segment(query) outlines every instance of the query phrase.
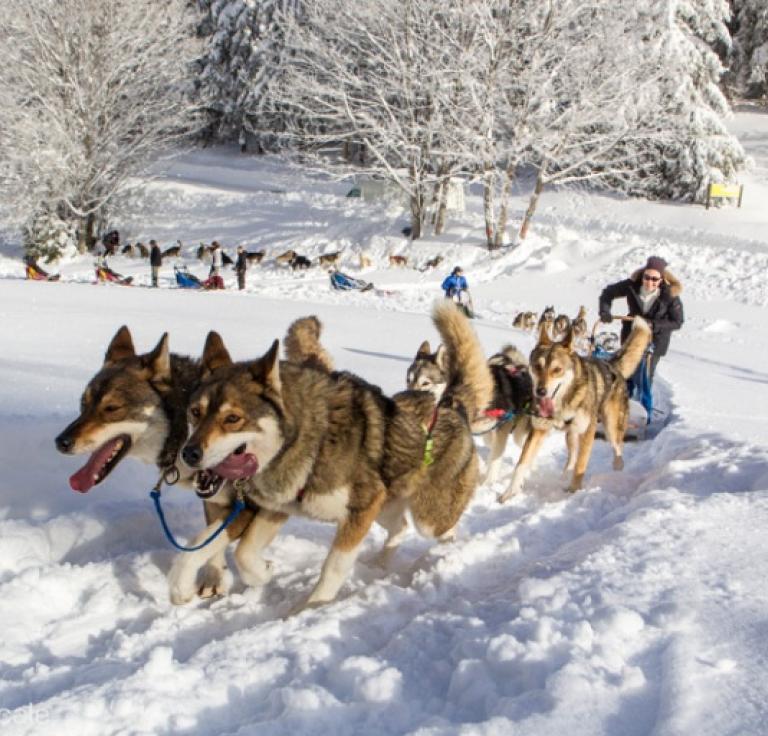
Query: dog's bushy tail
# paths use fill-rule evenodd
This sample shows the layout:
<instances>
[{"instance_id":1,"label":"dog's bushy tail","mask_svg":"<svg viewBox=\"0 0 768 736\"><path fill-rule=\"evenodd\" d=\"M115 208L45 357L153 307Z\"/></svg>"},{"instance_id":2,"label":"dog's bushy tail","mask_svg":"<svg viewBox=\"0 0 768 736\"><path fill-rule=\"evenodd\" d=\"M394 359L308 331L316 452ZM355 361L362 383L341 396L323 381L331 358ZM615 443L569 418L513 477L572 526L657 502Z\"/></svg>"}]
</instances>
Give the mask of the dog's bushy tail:
<instances>
[{"instance_id":1,"label":"dog's bushy tail","mask_svg":"<svg viewBox=\"0 0 768 736\"><path fill-rule=\"evenodd\" d=\"M287 361L301 365L305 365L329 372L334 370L333 360L320 342L320 337L322 330L322 323L315 315L296 319L289 327L283 342L283 346Z\"/></svg>"},{"instance_id":2,"label":"dog's bushy tail","mask_svg":"<svg viewBox=\"0 0 768 736\"><path fill-rule=\"evenodd\" d=\"M632 376L640 362L652 337L651 331L647 321L640 317L635 317L630 335L620 350L611 362L625 380Z\"/></svg>"},{"instance_id":3,"label":"dog's bushy tail","mask_svg":"<svg viewBox=\"0 0 768 736\"><path fill-rule=\"evenodd\" d=\"M484 352L468 319L452 301L446 300L435 304L432 317L446 351L448 375L447 386L445 393L459 400L466 410L470 421L491 403L494 390L493 380L485 359Z\"/></svg>"}]
</instances>

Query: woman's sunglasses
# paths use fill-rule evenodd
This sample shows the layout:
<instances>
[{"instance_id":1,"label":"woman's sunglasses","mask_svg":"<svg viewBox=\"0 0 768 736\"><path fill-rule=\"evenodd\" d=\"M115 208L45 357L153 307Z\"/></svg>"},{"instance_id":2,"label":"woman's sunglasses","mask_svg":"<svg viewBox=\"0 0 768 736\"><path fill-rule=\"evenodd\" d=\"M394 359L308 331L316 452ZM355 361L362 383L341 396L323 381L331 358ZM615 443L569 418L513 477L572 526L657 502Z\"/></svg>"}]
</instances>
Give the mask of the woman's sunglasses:
<instances>
[{"instance_id":1,"label":"woman's sunglasses","mask_svg":"<svg viewBox=\"0 0 768 736\"><path fill-rule=\"evenodd\" d=\"M659 282L661 279L661 277L649 276L651 275L644 274L642 278L646 281L655 282Z\"/></svg>"}]
</instances>

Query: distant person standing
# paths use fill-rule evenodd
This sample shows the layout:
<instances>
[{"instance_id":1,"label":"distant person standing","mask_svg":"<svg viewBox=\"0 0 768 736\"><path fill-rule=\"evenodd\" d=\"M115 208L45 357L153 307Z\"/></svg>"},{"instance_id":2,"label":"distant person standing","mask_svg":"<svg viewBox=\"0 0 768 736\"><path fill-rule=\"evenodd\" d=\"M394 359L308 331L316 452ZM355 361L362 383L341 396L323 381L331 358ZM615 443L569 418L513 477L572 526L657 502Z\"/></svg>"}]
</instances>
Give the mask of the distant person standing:
<instances>
[{"instance_id":1,"label":"distant person standing","mask_svg":"<svg viewBox=\"0 0 768 736\"><path fill-rule=\"evenodd\" d=\"M152 287L158 288L159 270L162 264L162 252L156 241L154 239L150 241L150 258Z\"/></svg>"},{"instance_id":2,"label":"distant person standing","mask_svg":"<svg viewBox=\"0 0 768 736\"><path fill-rule=\"evenodd\" d=\"M211 245L211 251L212 263L209 278L214 277L220 277L220 272L223 266L223 258L220 244L216 241L213 241Z\"/></svg>"},{"instance_id":3,"label":"distant person standing","mask_svg":"<svg viewBox=\"0 0 768 736\"><path fill-rule=\"evenodd\" d=\"M453 300L469 318L473 317L473 311L469 292L467 279L465 278L463 270L460 266L456 266L452 271L450 275L443 280L441 287L444 292L445 298Z\"/></svg>"},{"instance_id":4,"label":"distant person standing","mask_svg":"<svg viewBox=\"0 0 768 736\"><path fill-rule=\"evenodd\" d=\"M242 245L237 247L237 259L235 265L235 270L237 275L238 287L239 290L245 290L245 285L247 266L247 255L244 247Z\"/></svg>"}]
</instances>

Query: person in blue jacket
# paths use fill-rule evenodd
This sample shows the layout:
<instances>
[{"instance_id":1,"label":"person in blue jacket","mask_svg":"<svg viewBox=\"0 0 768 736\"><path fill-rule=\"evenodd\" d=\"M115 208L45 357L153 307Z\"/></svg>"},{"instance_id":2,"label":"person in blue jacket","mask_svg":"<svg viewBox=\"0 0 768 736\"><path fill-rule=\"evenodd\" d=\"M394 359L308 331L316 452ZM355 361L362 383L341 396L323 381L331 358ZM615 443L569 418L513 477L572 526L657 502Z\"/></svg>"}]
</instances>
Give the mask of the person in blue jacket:
<instances>
[{"instance_id":1,"label":"person in blue jacket","mask_svg":"<svg viewBox=\"0 0 768 736\"><path fill-rule=\"evenodd\" d=\"M445 294L445 298L453 299L456 303L464 309L468 316L471 316L471 301L469 296L468 285L467 281L463 274L463 269L457 265L443 282L441 286Z\"/></svg>"}]
</instances>

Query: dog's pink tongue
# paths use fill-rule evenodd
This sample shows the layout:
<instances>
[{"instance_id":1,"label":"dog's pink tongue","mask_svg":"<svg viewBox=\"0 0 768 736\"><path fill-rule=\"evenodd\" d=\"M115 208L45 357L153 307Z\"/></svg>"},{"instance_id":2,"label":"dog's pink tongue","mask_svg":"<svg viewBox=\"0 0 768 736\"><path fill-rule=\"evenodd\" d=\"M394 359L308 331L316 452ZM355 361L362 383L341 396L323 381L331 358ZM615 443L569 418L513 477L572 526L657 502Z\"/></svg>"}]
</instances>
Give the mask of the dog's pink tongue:
<instances>
[{"instance_id":1,"label":"dog's pink tongue","mask_svg":"<svg viewBox=\"0 0 768 736\"><path fill-rule=\"evenodd\" d=\"M545 397L539 400L538 404L539 416L546 418L551 418L554 414L555 409L553 400L549 397Z\"/></svg>"},{"instance_id":2,"label":"dog's pink tongue","mask_svg":"<svg viewBox=\"0 0 768 736\"><path fill-rule=\"evenodd\" d=\"M84 493L88 492L95 484L98 474L112 454L116 445L121 441L119 437L106 443L100 448L92 454L85 466L70 477L69 482L72 489L79 492Z\"/></svg>"},{"instance_id":3,"label":"dog's pink tongue","mask_svg":"<svg viewBox=\"0 0 768 736\"><path fill-rule=\"evenodd\" d=\"M239 454L231 454L223 461L212 469L217 475L230 480L234 480L251 477L257 472L259 466L257 458L254 455L245 453Z\"/></svg>"}]
</instances>

